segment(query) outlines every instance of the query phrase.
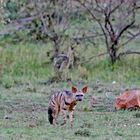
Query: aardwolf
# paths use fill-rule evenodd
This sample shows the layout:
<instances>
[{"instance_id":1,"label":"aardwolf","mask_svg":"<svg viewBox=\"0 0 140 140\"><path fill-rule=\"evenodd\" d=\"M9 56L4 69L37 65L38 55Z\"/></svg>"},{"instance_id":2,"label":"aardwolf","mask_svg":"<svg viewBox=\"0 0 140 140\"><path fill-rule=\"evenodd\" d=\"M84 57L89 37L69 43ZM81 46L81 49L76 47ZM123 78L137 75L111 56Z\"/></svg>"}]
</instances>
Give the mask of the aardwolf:
<instances>
[{"instance_id":1,"label":"aardwolf","mask_svg":"<svg viewBox=\"0 0 140 140\"><path fill-rule=\"evenodd\" d=\"M76 105L78 101L82 101L84 96L84 93L88 93L87 92L88 87L86 85L85 87L80 90L79 91L76 87L72 87L71 91L67 91L67 90L57 92L52 95L50 101L49 100L48 114L48 118L49 122L55 126L56 124L56 119L57 119L60 112L62 112L63 116L64 123L61 125L65 125L66 123L66 112L68 111L70 112L69 116L70 120L70 124L72 128L73 126L73 115Z\"/></svg>"}]
</instances>

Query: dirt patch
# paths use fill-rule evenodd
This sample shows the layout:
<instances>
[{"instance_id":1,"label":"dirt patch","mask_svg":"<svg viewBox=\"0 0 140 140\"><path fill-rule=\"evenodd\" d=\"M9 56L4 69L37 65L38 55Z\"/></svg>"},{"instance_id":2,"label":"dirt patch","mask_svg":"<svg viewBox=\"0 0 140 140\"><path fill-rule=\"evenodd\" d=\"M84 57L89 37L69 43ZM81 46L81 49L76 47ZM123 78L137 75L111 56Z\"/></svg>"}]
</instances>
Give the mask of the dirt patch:
<instances>
[{"instance_id":1,"label":"dirt patch","mask_svg":"<svg viewBox=\"0 0 140 140\"><path fill-rule=\"evenodd\" d=\"M44 105L40 103L34 103L33 101L23 100L19 100L21 101L16 101L6 102L1 105L0 104L0 109L3 110L5 110L9 112L9 111L24 112L34 112L32 111L37 112L46 112L47 110L47 105Z\"/></svg>"}]
</instances>

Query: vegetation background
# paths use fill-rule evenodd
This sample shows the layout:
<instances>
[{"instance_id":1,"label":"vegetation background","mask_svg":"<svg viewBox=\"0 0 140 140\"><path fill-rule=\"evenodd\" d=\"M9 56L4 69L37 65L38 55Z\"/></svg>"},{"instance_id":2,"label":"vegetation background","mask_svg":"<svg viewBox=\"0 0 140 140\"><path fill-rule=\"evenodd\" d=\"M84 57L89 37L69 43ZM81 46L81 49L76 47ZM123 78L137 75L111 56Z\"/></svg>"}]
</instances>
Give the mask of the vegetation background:
<instances>
[{"instance_id":1,"label":"vegetation background","mask_svg":"<svg viewBox=\"0 0 140 140\"><path fill-rule=\"evenodd\" d=\"M140 21L140 4L139 0L112 0L108 1L102 0L47 0L0 0L0 139L11 140L21 139L28 140L67 139L94 139L109 140L113 139L138 140L140 135L139 132L140 123L139 119L140 115L139 111L115 111L113 104L116 96L126 89L139 88L140 82L140 49L139 45L140 31L139 25ZM70 89L71 83L80 87L85 84L89 86L89 90L83 103L79 104L75 113L75 125L71 131L69 125L65 128L58 127L54 128L49 125L47 118L47 107L49 98L53 91L60 89ZM59 121L61 123L61 116Z\"/></svg>"}]
</instances>

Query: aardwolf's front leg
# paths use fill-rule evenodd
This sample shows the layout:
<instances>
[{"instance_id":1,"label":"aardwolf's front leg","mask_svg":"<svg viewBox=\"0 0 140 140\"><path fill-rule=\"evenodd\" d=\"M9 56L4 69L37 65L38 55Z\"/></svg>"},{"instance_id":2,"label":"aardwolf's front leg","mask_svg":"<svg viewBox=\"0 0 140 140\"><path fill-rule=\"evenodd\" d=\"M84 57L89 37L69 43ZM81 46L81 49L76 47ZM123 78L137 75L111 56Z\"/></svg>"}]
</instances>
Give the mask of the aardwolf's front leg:
<instances>
[{"instance_id":1,"label":"aardwolf's front leg","mask_svg":"<svg viewBox=\"0 0 140 140\"><path fill-rule=\"evenodd\" d=\"M74 115L74 111L71 111L69 116L70 118L70 123L72 129L73 127L73 121Z\"/></svg>"}]
</instances>

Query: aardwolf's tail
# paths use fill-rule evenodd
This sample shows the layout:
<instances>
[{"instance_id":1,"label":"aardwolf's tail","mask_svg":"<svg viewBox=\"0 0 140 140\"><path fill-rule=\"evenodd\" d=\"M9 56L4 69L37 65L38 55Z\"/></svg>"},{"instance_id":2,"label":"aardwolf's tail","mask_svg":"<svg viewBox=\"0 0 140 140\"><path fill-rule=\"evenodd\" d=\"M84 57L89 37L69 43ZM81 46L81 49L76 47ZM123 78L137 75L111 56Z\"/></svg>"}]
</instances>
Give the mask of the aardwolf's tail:
<instances>
[{"instance_id":1,"label":"aardwolf's tail","mask_svg":"<svg viewBox=\"0 0 140 140\"><path fill-rule=\"evenodd\" d=\"M49 106L48 111L48 119L51 125L52 123L53 125L53 116L52 115L53 111Z\"/></svg>"}]
</instances>

